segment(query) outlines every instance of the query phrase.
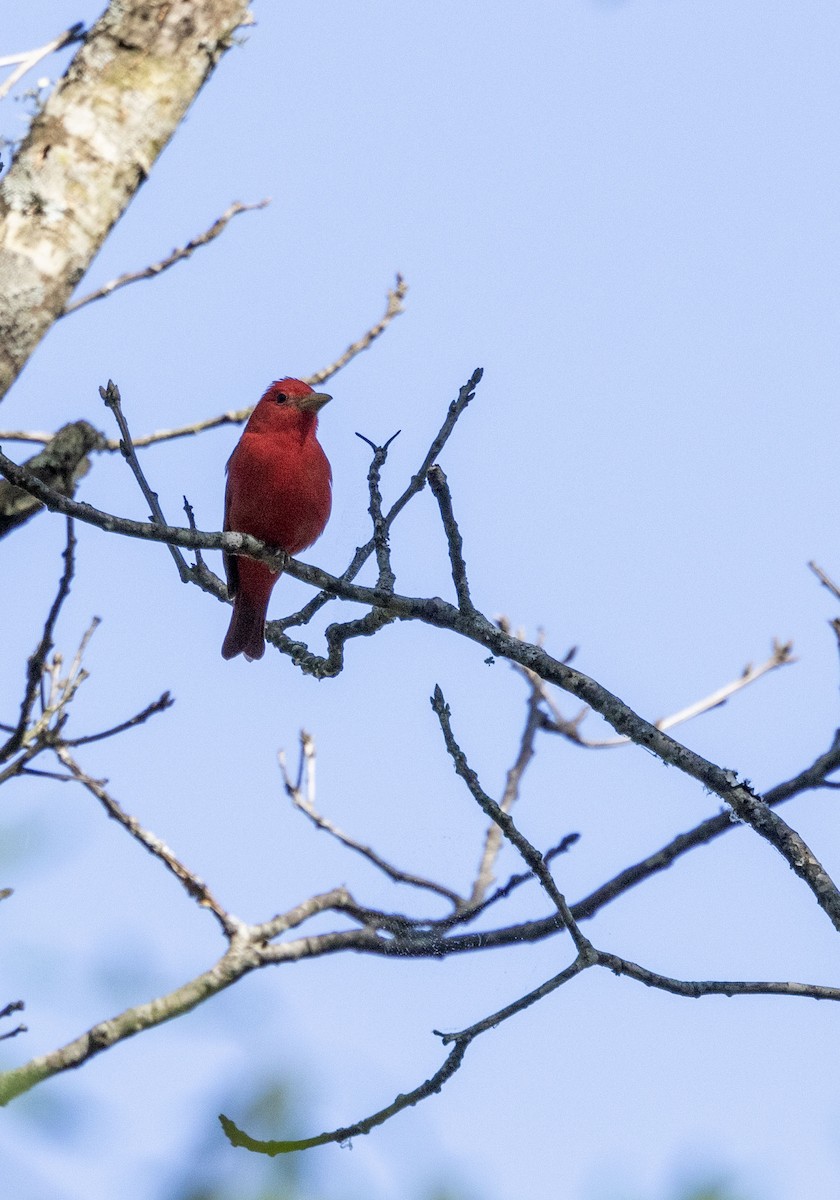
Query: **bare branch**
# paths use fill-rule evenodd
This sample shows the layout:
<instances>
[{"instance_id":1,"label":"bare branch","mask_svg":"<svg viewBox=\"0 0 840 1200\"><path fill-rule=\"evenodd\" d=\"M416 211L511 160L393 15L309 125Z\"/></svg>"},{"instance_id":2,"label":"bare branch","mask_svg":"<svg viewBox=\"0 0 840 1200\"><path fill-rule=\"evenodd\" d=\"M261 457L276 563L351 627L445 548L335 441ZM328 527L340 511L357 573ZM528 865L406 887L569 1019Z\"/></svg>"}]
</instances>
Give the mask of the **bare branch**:
<instances>
[{"instance_id":1,"label":"bare branch","mask_svg":"<svg viewBox=\"0 0 840 1200\"><path fill-rule=\"evenodd\" d=\"M795 982L733 981L684 981L661 975L630 961L606 952L597 951L598 964L619 975L624 975L650 987L689 998L698 998L708 995L724 995L730 997L742 995L774 995L840 1001L840 988Z\"/></svg>"},{"instance_id":2,"label":"bare branch","mask_svg":"<svg viewBox=\"0 0 840 1200\"><path fill-rule=\"evenodd\" d=\"M716 766L640 717L626 704L593 679L548 654L544 648L513 638L478 612L464 613L437 597L415 598L390 594L346 582L359 569L367 554L362 547L340 580L314 567L283 558L284 570L293 577L323 588L309 607L310 612L333 596L383 610L399 619L418 620L435 627L449 629L485 647L493 655L515 662L571 693L601 714L614 729L716 793L730 806L737 817L747 822L782 854L794 871L804 880L836 928L840 930L840 892L806 842L754 793L748 781L741 781L735 772ZM70 514L106 530L189 548L227 549L231 553L248 555L271 564L278 560L275 552L248 535L235 533L213 534L129 521L61 497L0 453L0 470L15 486L22 486L52 509ZM403 495L415 494L414 481ZM385 521L397 510L395 504ZM450 416L458 406L451 405Z\"/></svg>"},{"instance_id":3,"label":"bare branch","mask_svg":"<svg viewBox=\"0 0 840 1200\"><path fill-rule=\"evenodd\" d=\"M144 723L152 716L164 711L172 705L175 701L167 691L141 711L124 722L98 733L64 740L64 746L76 747L109 738Z\"/></svg>"},{"instance_id":4,"label":"bare branch","mask_svg":"<svg viewBox=\"0 0 840 1200\"><path fill-rule=\"evenodd\" d=\"M302 1150L330 1143L345 1143L358 1136L366 1134L400 1112L437 1093L460 1067L469 1044L469 1040L462 1040L456 1044L440 1069L420 1086L407 1093L397 1096L391 1104L368 1117L350 1126L342 1128L307 1139L279 1141L260 1141L252 1138L241 1130L224 1114L220 1114L219 1120L225 1133L232 1145L270 1156Z\"/></svg>"},{"instance_id":5,"label":"bare branch","mask_svg":"<svg viewBox=\"0 0 840 1200\"><path fill-rule=\"evenodd\" d=\"M382 333L398 313L403 311L400 303L409 287L398 275L396 288L388 293L388 306L384 315L362 338L351 346L336 362L305 379L313 387L324 382L344 366ZM243 424L250 416L255 406L251 405L237 410L232 410L179 427L161 430L133 439L134 448L144 448L160 442L196 435L202 432L232 424ZM0 441L50 442L53 435L47 433L23 431L2 431ZM223 227L217 229L219 222L229 220L235 212L264 207L268 200L255 205L233 205L208 232L217 237ZM98 298L106 289L96 292L68 306L62 315L66 315L77 308ZM124 276L105 287L110 290L139 278L148 277L144 271L134 276ZM120 440L103 440L97 449L112 452L120 450ZM176 251L174 259L145 270L157 274L159 269L186 256L185 251ZM207 235L202 235L190 246L202 244Z\"/></svg>"},{"instance_id":6,"label":"bare branch","mask_svg":"<svg viewBox=\"0 0 840 1200\"><path fill-rule=\"evenodd\" d=\"M576 960L562 971L515 1001L467 1028L456 1033L443 1033L437 1030L433 1031L442 1041L444 1045L454 1042L469 1041L529 1007L570 981L593 963L580 955Z\"/></svg>"},{"instance_id":7,"label":"bare branch","mask_svg":"<svg viewBox=\"0 0 840 1200\"><path fill-rule=\"evenodd\" d=\"M387 328L394 318L404 311L402 302L408 290L408 286L401 274L397 273L394 288L389 290L387 297L387 307L381 319L358 340L350 345L335 362L317 372L306 380L313 387L324 383L350 362L355 357L368 348Z\"/></svg>"},{"instance_id":8,"label":"bare branch","mask_svg":"<svg viewBox=\"0 0 840 1200\"><path fill-rule=\"evenodd\" d=\"M766 661L756 666L747 664L738 678L723 686L708 696L689 705L670 716L658 719L655 723L657 729L666 730L691 720L726 703L728 699L766 674L780 667L793 664L798 661L792 652L794 643L773 639L772 654ZM544 727L547 731L558 732L587 748L609 748L629 744L630 739L626 737L610 739L594 740L585 738L577 732L577 726L589 710L585 710L570 723L564 720L548 694L544 692L544 698L553 711L554 722L545 722Z\"/></svg>"},{"instance_id":9,"label":"bare branch","mask_svg":"<svg viewBox=\"0 0 840 1200\"><path fill-rule=\"evenodd\" d=\"M224 909L215 899L206 884L184 866L160 838L143 828L136 818L129 815L105 789L103 781L96 780L87 775L71 756L65 744L54 749L57 756L73 777L87 789L103 806L110 817L114 819L151 854L159 859L183 886L192 899L213 913L226 935L230 938L240 929L241 923Z\"/></svg>"},{"instance_id":10,"label":"bare branch","mask_svg":"<svg viewBox=\"0 0 840 1200\"><path fill-rule=\"evenodd\" d=\"M177 263L189 258L197 249L210 243L222 233L232 218L241 213L263 209L271 202L268 198L259 202L248 204L234 202L215 221L209 228L189 241L185 246L175 249L165 258L138 271L125 273L78 299L67 303L59 318L66 316L97 300L104 298L126 285L145 279L154 278Z\"/></svg>"},{"instance_id":11,"label":"bare branch","mask_svg":"<svg viewBox=\"0 0 840 1200\"><path fill-rule=\"evenodd\" d=\"M474 612L475 608L471 599L464 558L462 538L454 516L451 497L446 477L441 467L436 463L428 470L428 481L439 507L442 521L448 545L452 576L460 610L466 613Z\"/></svg>"},{"instance_id":12,"label":"bare branch","mask_svg":"<svg viewBox=\"0 0 840 1200\"><path fill-rule=\"evenodd\" d=\"M836 599L840 600L840 589L833 581L814 561L808 563L809 568L816 576L822 585L826 587Z\"/></svg>"},{"instance_id":13,"label":"bare branch","mask_svg":"<svg viewBox=\"0 0 840 1200\"><path fill-rule=\"evenodd\" d=\"M483 374L483 368L477 368L466 384L461 387L457 398L450 403L445 419L433 440L419 468L404 491L385 516L385 526L388 531L399 514L414 496L420 492L425 485L429 469L440 455L459 419L472 399ZM306 624L324 604L334 597L335 593L328 589L324 589L298 612L280 622L284 629L294 625ZM358 548L351 562L341 576L342 582L350 582L355 578L375 548L375 541L372 537L364 546ZM0 472L4 473L2 461L0 461Z\"/></svg>"},{"instance_id":14,"label":"bare branch","mask_svg":"<svg viewBox=\"0 0 840 1200\"><path fill-rule=\"evenodd\" d=\"M292 781L288 773L284 754L280 751L278 758L286 792L296 808L307 816L317 828L328 833L346 847L361 855L395 882L402 883L430 891L444 897L457 907L463 905L464 901L458 894L445 886L395 867L380 856L371 848L350 837L317 811L315 804L315 762L316 752L314 739L302 729L300 736L301 752L299 773L297 782Z\"/></svg>"},{"instance_id":15,"label":"bare branch","mask_svg":"<svg viewBox=\"0 0 840 1200\"><path fill-rule=\"evenodd\" d=\"M162 526L167 526L159 501L158 494L152 490L143 473L136 455L126 419L122 410L119 388L109 379L107 386L98 389L106 406L112 411L121 435L119 444L120 452L129 465L151 510L151 521ZM169 549L183 583L191 578L191 572L182 555L174 546L170 545Z\"/></svg>"},{"instance_id":16,"label":"bare branch","mask_svg":"<svg viewBox=\"0 0 840 1200\"><path fill-rule=\"evenodd\" d=\"M509 813L518 796L521 780L534 754L534 742L536 734L542 723L542 714L539 707L542 691L534 684L528 697L526 722L521 737L517 757L507 774L505 787L500 806L502 812ZM479 868L469 900L470 907L481 905L486 895L487 890L494 880L493 871L501 844L501 830L494 821L488 829ZM514 885L510 882L496 893L496 898L506 895ZM544 863L549 861L547 856L543 856Z\"/></svg>"},{"instance_id":17,"label":"bare branch","mask_svg":"<svg viewBox=\"0 0 840 1200\"><path fill-rule=\"evenodd\" d=\"M17 724L10 737L0 750L0 762L4 762L19 751L23 745L41 683L46 660L53 646L53 637L58 616L69 593L75 567L74 555L76 542L72 518L66 518L66 546L63 552L64 567L56 595L45 623L41 638L27 665L27 681Z\"/></svg>"},{"instance_id":18,"label":"bare branch","mask_svg":"<svg viewBox=\"0 0 840 1200\"><path fill-rule=\"evenodd\" d=\"M4 99L20 80L43 59L72 43L82 41L85 35L84 22L77 22L44 46L34 50L0 57L0 68L19 64L0 86L0 100Z\"/></svg>"},{"instance_id":19,"label":"bare branch","mask_svg":"<svg viewBox=\"0 0 840 1200\"><path fill-rule=\"evenodd\" d=\"M389 447L401 431L397 430L382 446L378 446L363 434L357 432L356 436L368 444L374 452L368 474L368 485L370 498L369 511L373 526L373 539L379 574L377 586L386 591L393 592L396 580L391 564L388 531L382 512L382 500L380 487L381 471L386 460Z\"/></svg>"},{"instance_id":20,"label":"bare branch","mask_svg":"<svg viewBox=\"0 0 840 1200\"><path fill-rule=\"evenodd\" d=\"M558 888L541 854L518 829L509 813L505 812L483 789L476 774L469 765L463 751L455 739L451 729L450 710L438 684L430 701L439 721L447 750L452 760L456 772L464 781L471 794L481 808L500 829L504 835L518 851L556 907L577 948L579 955L586 955L591 946L589 942L579 929L563 895Z\"/></svg>"},{"instance_id":21,"label":"bare branch","mask_svg":"<svg viewBox=\"0 0 840 1200\"><path fill-rule=\"evenodd\" d=\"M468 915L470 920L494 904L510 895L516 888L529 881L535 879L534 873L530 870L526 872L512 875L505 884L500 886L488 897L476 906L475 910L471 910ZM572 833L564 835L560 842L542 854L543 860L547 866L556 857L567 852L570 848L580 840L580 833ZM574 905L572 907L573 915L577 916Z\"/></svg>"}]
</instances>

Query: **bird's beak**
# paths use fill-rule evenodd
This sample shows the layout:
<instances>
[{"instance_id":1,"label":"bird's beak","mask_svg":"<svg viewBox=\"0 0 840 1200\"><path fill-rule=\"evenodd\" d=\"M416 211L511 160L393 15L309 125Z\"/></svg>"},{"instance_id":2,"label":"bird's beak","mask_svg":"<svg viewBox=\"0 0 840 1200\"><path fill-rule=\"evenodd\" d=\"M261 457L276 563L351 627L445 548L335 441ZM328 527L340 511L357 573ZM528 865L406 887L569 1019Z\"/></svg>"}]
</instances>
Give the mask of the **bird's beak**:
<instances>
[{"instance_id":1,"label":"bird's beak","mask_svg":"<svg viewBox=\"0 0 840 1200\"><path fill-rule=\"evenodd\" d=\"M301 398L296 402L299 409L306 412L317 412L329 402L332 398L330 394L313 392Z\"/></svg>"}]
</instances>

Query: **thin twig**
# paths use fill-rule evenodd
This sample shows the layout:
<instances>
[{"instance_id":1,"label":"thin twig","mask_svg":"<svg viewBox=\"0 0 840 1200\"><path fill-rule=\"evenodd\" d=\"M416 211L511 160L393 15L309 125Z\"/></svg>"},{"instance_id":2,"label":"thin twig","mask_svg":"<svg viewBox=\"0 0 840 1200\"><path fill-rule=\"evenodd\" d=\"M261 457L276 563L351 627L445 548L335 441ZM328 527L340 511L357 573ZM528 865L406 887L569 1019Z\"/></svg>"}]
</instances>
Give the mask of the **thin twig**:
<instances>
[{"instance_id":1,"label":"thin twig","mask_svg":"<svg viewBox=\"0 0 840 1200\"><path fill-rule=\"evenodd\" d=\"M253 1138L237 1127L234 1122L221 1113L219 1119L222 1127L231 1144L270 1156L298 1151L330 1143L348 1143L355 1137L362 1136L404 1110L435 1094L439 1093L444 1085L460 1067L469 1044L469 1040L463 1039L455 1045L440 1069L421 1085L407 1093L398 1095L391 1104L355 1124L307 1139L275 1141L261 1141Z\"/></svg>"},{"instance_id":2,"label":"thin twig","mask_svg":"<svg viewBox=\"0 0 840 1200\"><path fill-rule=\"evenodd\" d=\"M808 564L809 569L814 573L819 580L831 593L836 599L840 600L840 589L828 575L814 562L810 561Z\"/></svg>"},{"instance_id":3,"label":"thin twig","mask_svg":"<svg viewBox=\"0 0 840 1200\"><path fill-rule=\"evenodd\" d=\"M202 907L211 911L228 937L232 937L241 927L241 923L223 908L213 896L206 884L186 868L162 840L142 826L138 820L126 812L106 790L102 781L93 779L76 762L65 745L55 747L55 754L76 780L102 804L109 816L117 821L140 844L150 853L161 861L180 882L190 896Z\"/></svg>"},{"instance_id":4,"label":"thin twig","mask_svg":"<svg viewBox=\"0 0 840 1200\"><path fill-rule=\"evenodd\" d=\"M305 379L312 387L322 383L344 366L357 354L368 347L403 309L400 303L409 287L399 275L396 287L389 292L386 310L382 318L329 367L320 370ZM210 418L203 419L184 426L161 430L132 439L134 448L139 449L161 442L195 435L214 428L243 424L250 416L255 406L251 405L240 409L227 411ZM46 444L56 435L40 431L0 430L0 442L13 441ZM103 439L96 450L113 453L120 450L119 439ZM99 293L94 293L66 308L65 314L99 297ZM267 201L262 204L241 207L238 211L262 207ZM132 277L121 277L126 283L133 281ZM142 272L136 277L146 278ZM121 286L120 281L113 281Z\"/></svg>"},{"instance_id":5,"label":"thin twig","mask_svg":"<svg viewBox=\"0 0 840 1200\"><path fill-rule=\"evenodd\" d=\"M570 981L593 964L579 955L575 961L563 970L545 982L508 1005L468 1027L456 1033L443 1033L437 1030L432 1031L442 1040L444 1045L465 1040L469 1041L536 1003Z\"/></svg>"},{"instance_id":6,"label":"thin twig","mask_svg":"<svg viewBox=\"0 0 840 1200\"><path fill-rule=\"evenodd\" d=\"M382 512L382 499L380 487L381 471L387 458L389 447L401 431L397 430L381 447L357 431L356 435L374 451L368 474L368 484L370 500L369 511L373 526L373 538L378 568L378 587L388 592L393 592L396 580L391 564L388 531Z\"/></svg>"},{"instance_id":7,"label":"thin twig","mask_svg":"<svg viewBox=\"0 0 840 1200\"><path fill-rule=\"evenodd\" d=\"M125 416L122 410L120 392L116 384L110 378L106 387L99 387L100 395L106 406L112 411L121 435L119 445L120 451L130 467L151 510L151 520L162 527L168 524L163 514L157 493L152 490L145 477L136 454ZM179 550L170 544L169 549L183 583L191 579L191 572Z\"/></svg>"},{"instance_id":8,"label":"thin twig","mask_svg":"<svg viewBox=\"0 0 840 1200\"><path fill-rule=\"evenodd\" d=\"M780 667L794 664L798 661L792 652L793 642L784 642L774 639L772 645L772 654L766 661L756 666L747 664L739 678L723 686L708 696L689 705L670 716L658 719L655 723L656 729L667 730L689 721L726 703L728 699L766 674ZM628 744L631 740L627 737L614 739L598 740L580 739L580 744L588 748L606 748Z\"/></svg>"},{"instance_id":9,"label":"thin twig","mask_svg":"<svg viewBox=\"0 0 840 1200\"><path fill-rule=\"evenodd\" d=\"M617 975L623 975L647 986L689 998L698 998L708 995L740 996L763 995L785 996L840 1001L840 988L786 981L684 981L659 974L628 960L607 952L597 951L597 963Z\"/></svg>"},{"instance_id":10,"label":"thin twig","mask_svg":"<svg viewBox=\"0 0 840 1200\"><path fill-rule=\"evenodd\" d=\"M401 314L404 310L402 302L408 290L408 286L401 274L397 273L394 288L389 290L387 297L387 307L381 319L358 340L350 345L338 359L329 366L317 372L306 381L314 387L327 381L359 354L368 348L385 330L395 317Z\"/></svg>"},{"instance_id":11,"label":"thin twig","mask_svg":"<svg viewBox=\"0 0 840 1200\"><path fill-rule=\"evenodd\" d=\"M66 545L63 553L64 567L56 595L44 626L41 638L27 665L27 681L17 724L6 743L0 750L0 762L4 762L21 748L42 680L45 662L53 645L53 637L58 616L70 590L75 568L75 551L76 541L72 517L66 519Z\"/></svg>"},{"instance_id":12,"label":"thin twig","mask_svg":"<svg viewBox=\"0 0 840 1200\"><path fill-rule=\"evenodd\" d=\"M314 738L302 729L300 736L301 749L298 780L294 782L289 775L284 754L280 751L278 758L286 792L296 808L307 816L315 827L328 833L343 845L359 854L394 881L430 891L444 897L457 907L463 905L463 898L449 888L430 880L399 869L384 859L371 848L346 834L331 821L320 814L315 807L315 766L316 752Z\"/></svg>"},{"instance_id":13,"label":"thin twig","mask_svg":"<svg viewBox=\"0 0 840 1200\"><path fill-rule=\"evenodd\" d=\"M693 719L722 705L735 694L777 668L793 664L798 661L793 654L793 643L773 639L771 657L757 666L747 664L738 678L717 689L708 696L696 701L675 713L654 722L656 729L667 730ZM548 732L557 733L576 744L588 749L612 748L629 744L631 739L624 737L604 739L588 739L581 734L580 725L589 712L589 708L584 708L571 718L565 717L551 694L542 682L536 680L542 691L542 698L552 715L545 718L542 728ZM518 666L517 669L532 685L536 681L533 673Z\"/></svg>"},{"instance_id":14,"label":"thin twig","mask_svg":"<svg viewBox=\"0 0 840 1200\"><path fill-rule=\"evenodd\" d=\"M462 538L454 516L451 496L445 474L439 464L435 464L428 470L428 479L431 490L438 504L447 541L451 566L451 571L460 610L466 614L476 611L471 599L463 551Z\"/></svg>"},{"instance_id":15,"label":"thin twig","mask_svg":"<svg viewBox=\"0 0 840 1200\"><path fill-rule=\"evenodd\" d=\"M28 1026L21 1024L15 1028L0 1035L0 1041L10 1039L28 1031Z\"/></svg>"},{"instance_id":16,"label":"thin twig","mask_svg":"<svg viewBox=\"0 0 840 1200\"><path fill-rule=\"evenodd\" d=\"M462 749L455 739L451 726L450 711L438 684L430 701L439 721L447 751L451 758L456 772L464 781L471 794L483 811L498 826L532 871L557 909L574 942L579 955L585 956L591 947L589 941L580 930L563 895L558 888L541 854L517 827L510 814L505 812L483 789L475 772L469 765Z\"/></svg>"},{"instance_id":17,"label":"thin twig","mask_svg":"<svg viewBox=\"0 0 840 1200\"><path fill-rule=\"evenodd\" d=\"M483 375L483 368L477 368L466 384L460 388L457 398L450 403L446 416L418 469L403 492L390 508L384 519L385 529L389 530L399 514L414 496L424 488L429 470L440 455L459 419L474 396L477 387ZM334 597L335 593L328 589L324 589L297 612L281 620L280 624L283 629L308 623L324 604ZM352 581L375 549L375 541L372 537L367 543L357 549L350 563L340 577L343 583ZM3 471L3 456L0 454L0 471Z\"/></svg>"},{"instance_id":18,"label":"thin twig","mask_svg":"<svg viewBox=\"0 0 840 1200\"><path fill-rule=\"evenodd\" d=\"M16 70L12 72L0 86L0 100L4 99L25 74L45 58L69 44L83 40L85 35L84 22L77 22L44 46L34 50L0 57L0 68L19 64Z\"/></svg>"},{"instance_id":19,"label":"thin twig","mask_svg":"<svg viewBox=\"0 0 840 1200\"><path fill-rule=\"evenodd\" d=\"M175 702L168 691L163 693L160 697L134 716L119 724L101 732L76 738L65 739L64 744L75 748L79 746L106 739L142 724L152 716L164 711Z\"/></svg>"},{"instance_id":20,"label":"thin twig","mask_svg":"<svg viewBox=\"0 0 840 1200\"><path fill-rule=\"evenodd\" d=\"M187 517L189 528L193 530L197 528L195 521L193 508L185 495L183 501L184 510ZM206 573L208 570L201 554L201 550L197 548L194 552L197 572Z\"/></svg>"},{"instance_id":21,"label":"thin twig","mask_svg":"<svg viewBox=\"0 0 840 1200\"><path fill-rule=\"evenodd\" d=\"M258 202L249 204L234 202L214 222L207 230L193 238L184 246L173 250L167 257L140 270L123 274L77 300L68 303L59 317L66 316L97 300L105 298L124 286L141 280L154 278L177 263L189 258L197 249L210 243L222 233L232 218L241 213L263 209L271 202L268 198Z\"/></svg>"}]
</instances>

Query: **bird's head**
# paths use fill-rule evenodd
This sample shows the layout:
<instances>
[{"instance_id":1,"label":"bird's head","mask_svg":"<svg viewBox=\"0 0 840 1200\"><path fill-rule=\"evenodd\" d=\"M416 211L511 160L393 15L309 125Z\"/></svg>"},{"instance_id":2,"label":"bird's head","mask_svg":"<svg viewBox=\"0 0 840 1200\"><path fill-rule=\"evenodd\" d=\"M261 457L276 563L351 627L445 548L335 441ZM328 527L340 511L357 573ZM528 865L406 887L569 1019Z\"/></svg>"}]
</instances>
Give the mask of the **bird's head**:
<instances>
[{"instance_id":1,"label":"bird's head","mask_svg":"<svg viewBox=\"0 0 840 1200\"><path fill-rule=\"evenodd\" d=\"M300 380L288 377L272 383L262 397L260 403L266 406L273 405L290 407L302 412L316 413L333 398L328 394L315 392L310 385Z\"/></svg>"}]
</instances>

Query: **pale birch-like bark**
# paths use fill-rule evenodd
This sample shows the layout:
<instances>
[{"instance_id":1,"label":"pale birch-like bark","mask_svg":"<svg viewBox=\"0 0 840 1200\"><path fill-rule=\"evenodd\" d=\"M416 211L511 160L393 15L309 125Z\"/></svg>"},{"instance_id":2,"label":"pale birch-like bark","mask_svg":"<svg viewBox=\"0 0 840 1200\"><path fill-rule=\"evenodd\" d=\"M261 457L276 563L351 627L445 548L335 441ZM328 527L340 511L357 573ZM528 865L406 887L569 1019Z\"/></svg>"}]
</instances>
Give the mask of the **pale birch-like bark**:
<instances>
[{"instance_id":1,"label":"pale birch-like bark","mask_svg":"<svg viewBox=\"0 0 840 1200\"><path fill-rule=\"evenodd\" d=\"M2 399L40 341L60 314L103 242L147 176L197 94L231 43L235 29L249 20L247 0L114 0L90 31L68 69L36 118L0 186L0 395Z\"/></svg>"}]
</instances>

